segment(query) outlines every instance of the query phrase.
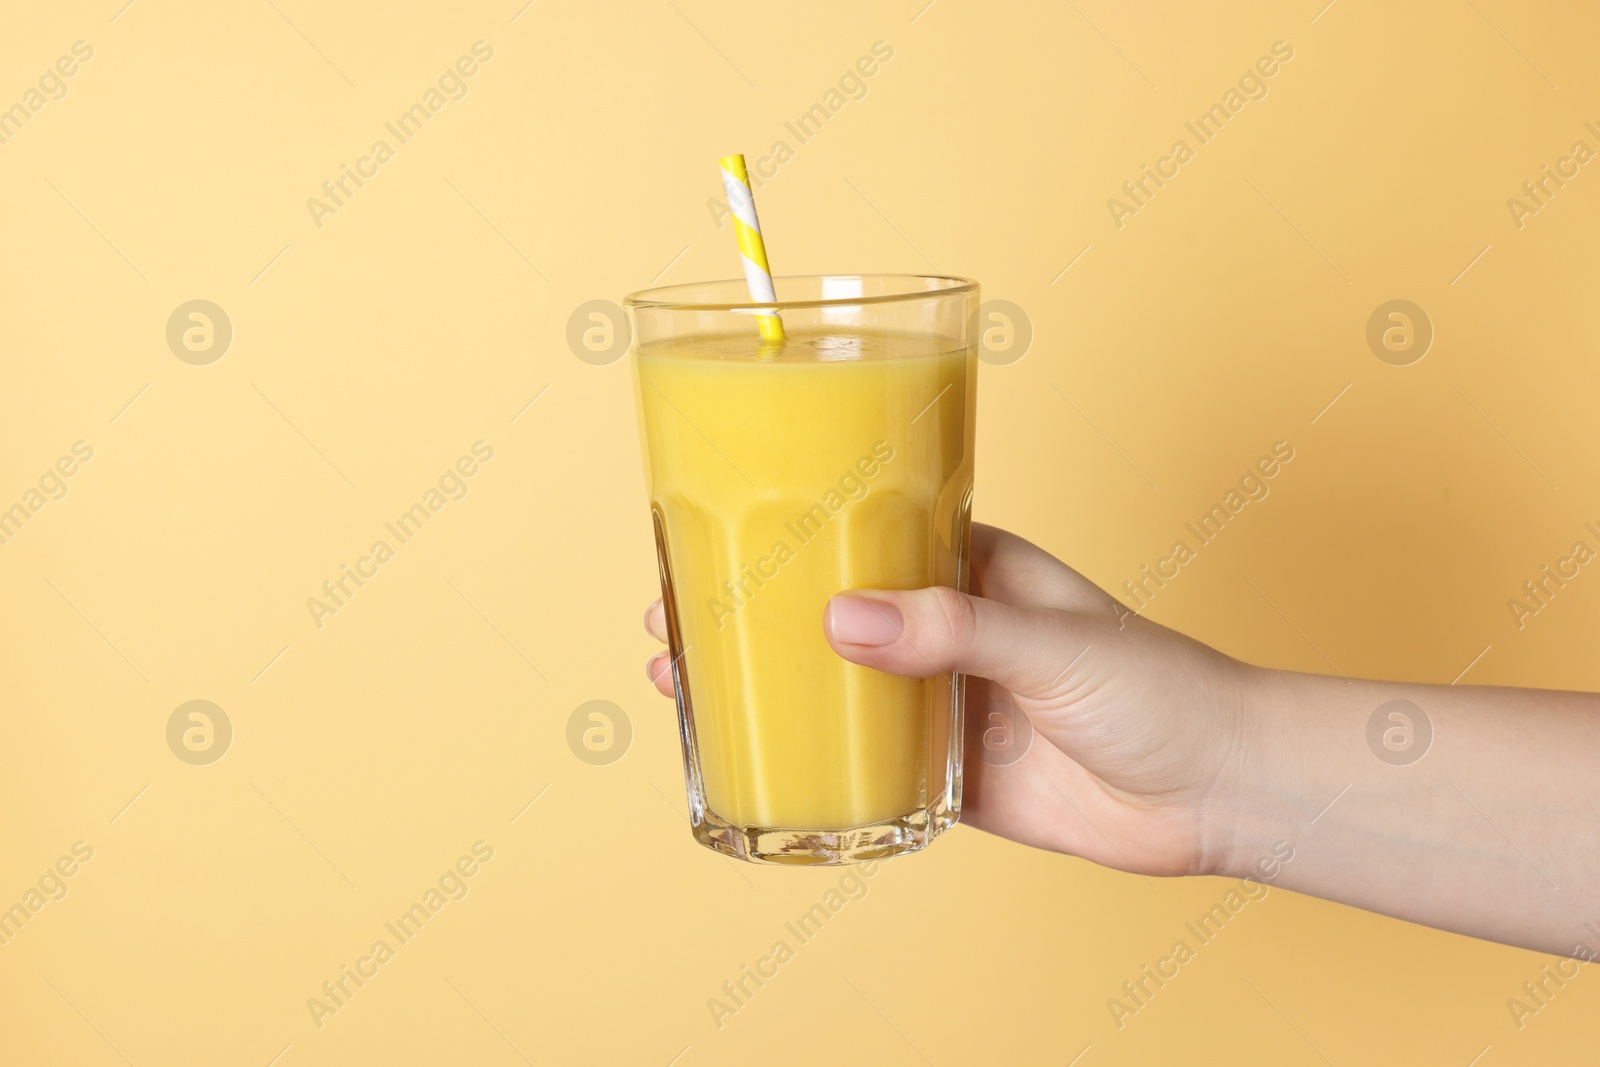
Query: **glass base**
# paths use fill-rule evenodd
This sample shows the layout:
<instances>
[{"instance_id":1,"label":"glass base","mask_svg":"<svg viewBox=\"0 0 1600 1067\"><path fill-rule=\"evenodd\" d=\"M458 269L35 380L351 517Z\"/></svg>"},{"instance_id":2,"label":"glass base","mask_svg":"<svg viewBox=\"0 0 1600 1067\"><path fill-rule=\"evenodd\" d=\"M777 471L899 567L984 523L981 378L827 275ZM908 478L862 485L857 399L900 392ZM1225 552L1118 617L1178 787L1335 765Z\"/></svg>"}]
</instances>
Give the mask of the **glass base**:
<instances>
[{"instance_id":1,"label":"glass base","mask_svg":"<svg viewBox=\"0 0 1600 1067\"><path fill-rule=\"evenodd\" d=\"M940 804L891 819L843 829L822 830L735 825L707 809L693 823L694 837L704 846L730 857L755 863L828 866L884 859L919 851L957 822L956 813L941 799Z\"/></svg>"}]
</instances>

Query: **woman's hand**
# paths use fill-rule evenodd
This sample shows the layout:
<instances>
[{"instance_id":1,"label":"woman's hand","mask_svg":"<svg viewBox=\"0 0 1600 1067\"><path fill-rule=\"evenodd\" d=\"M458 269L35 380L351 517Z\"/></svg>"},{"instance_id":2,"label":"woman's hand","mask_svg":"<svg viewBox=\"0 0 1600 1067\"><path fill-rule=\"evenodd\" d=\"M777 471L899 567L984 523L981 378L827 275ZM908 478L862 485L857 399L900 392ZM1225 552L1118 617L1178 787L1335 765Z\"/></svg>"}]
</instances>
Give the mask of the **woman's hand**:
<instances>
[{"instance_id":1,"label":"woman's hand","mask_svg":"<svg viewBox=\"0 0 1600 1067\"><path fill-rule=\"evenodd\" d=\"M821 622L831 646L846 660L891 673L919 677L958 671L968 676L965 782L962 822L998 835L1135 873L1169 875L1214 873L1231 846L1224 829L1232 822L1215 817L1238 804L1251 746L1240 693L1247 667L1188 638L1125 612L1111 597L1045 551L1003 530L973 525L972 597L941 587L909 591L874 591L833 597ZM984 733L1005 726L994 715L1012 701L1031 719L1033 741L1020 760L984 760ZM647 669L659 690L673 694L666 652L653 657ZM646 614L646 629L664 642L665 617L658 602Z\"/></svg>"}]
</instances>

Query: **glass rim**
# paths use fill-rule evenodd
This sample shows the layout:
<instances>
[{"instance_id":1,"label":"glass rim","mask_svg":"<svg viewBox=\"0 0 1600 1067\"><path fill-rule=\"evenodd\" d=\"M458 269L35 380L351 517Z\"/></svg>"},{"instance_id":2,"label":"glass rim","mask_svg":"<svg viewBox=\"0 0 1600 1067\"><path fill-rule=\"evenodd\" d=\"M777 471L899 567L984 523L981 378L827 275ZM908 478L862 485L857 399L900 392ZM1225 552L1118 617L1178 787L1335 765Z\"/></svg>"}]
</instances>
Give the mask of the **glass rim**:
<instances>
[{"instance_id":1,"label":"glass rim","mask_svg":"<svg viewBox=\"0 0 1600 1067\"><path fill-rule=\"evenodd\" d=\"M899 287L897 291L874 294L803 300L778 299L767 303L747 300L735 302L686 299L693 291L718 286L745 286L744 278L720 279L649 288L631 293L623 298L623 306L630 309L730 312L750 312L774 309L813 309L883 304L912 299L943 297L978 291L979 283L972 279L954 275L889 273L775 276L775 283L791 280L847 280L889 279L903 282L932 282L937 284L928 288Z\"/></svg>"}]
</instances>

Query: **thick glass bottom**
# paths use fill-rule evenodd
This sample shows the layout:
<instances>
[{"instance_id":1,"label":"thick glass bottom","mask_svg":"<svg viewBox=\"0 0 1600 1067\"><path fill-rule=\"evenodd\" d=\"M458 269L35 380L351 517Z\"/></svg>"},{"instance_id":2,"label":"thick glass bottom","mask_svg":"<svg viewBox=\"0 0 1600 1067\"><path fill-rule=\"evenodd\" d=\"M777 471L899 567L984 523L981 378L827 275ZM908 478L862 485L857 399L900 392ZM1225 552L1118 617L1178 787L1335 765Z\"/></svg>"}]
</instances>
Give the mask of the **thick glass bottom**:
<instances>
[{"instance_id":1,"label":"thick glass bottom","mask_svg":"<svg viewBox=\"0 0 1600 1067\"><path fill-rule=\"evenodd\" d=\"M842 829L823 830L736 825L706 809L693 822L694 837L704 846L737 859L758 863L828 866L883 859L919 851L957 822L956 814L942 798L938 804L884 821Z\"/></svg>"}]
</instances>

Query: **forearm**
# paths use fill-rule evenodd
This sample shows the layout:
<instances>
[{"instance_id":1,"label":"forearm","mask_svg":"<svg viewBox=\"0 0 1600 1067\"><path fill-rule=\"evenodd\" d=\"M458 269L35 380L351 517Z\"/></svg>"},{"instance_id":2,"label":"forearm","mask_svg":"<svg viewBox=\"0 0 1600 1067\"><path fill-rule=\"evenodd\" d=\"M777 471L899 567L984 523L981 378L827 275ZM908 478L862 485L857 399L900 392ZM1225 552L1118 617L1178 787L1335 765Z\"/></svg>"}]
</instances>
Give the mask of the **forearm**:
<instances>
[{"instance_id":1,"label":"forearm","mask_svg":"<svg viewBox=\"0 0 1600 1067\"><path fill-rule=\"evenodd\" d=\"M1260 877L1253 864L1283 841L1295 852L1272 881L1287 888L1471 936L1567 955L1600 953L1600 697L1590 694L1480 687L1430 686L1340 679L1247 668L1239 689L1247 734L1240 785L1222 803L1220 873ZM1368 737L1375 711L1396 699L1415 705L1387 707Z\"/></svg>"}]
</instances>

